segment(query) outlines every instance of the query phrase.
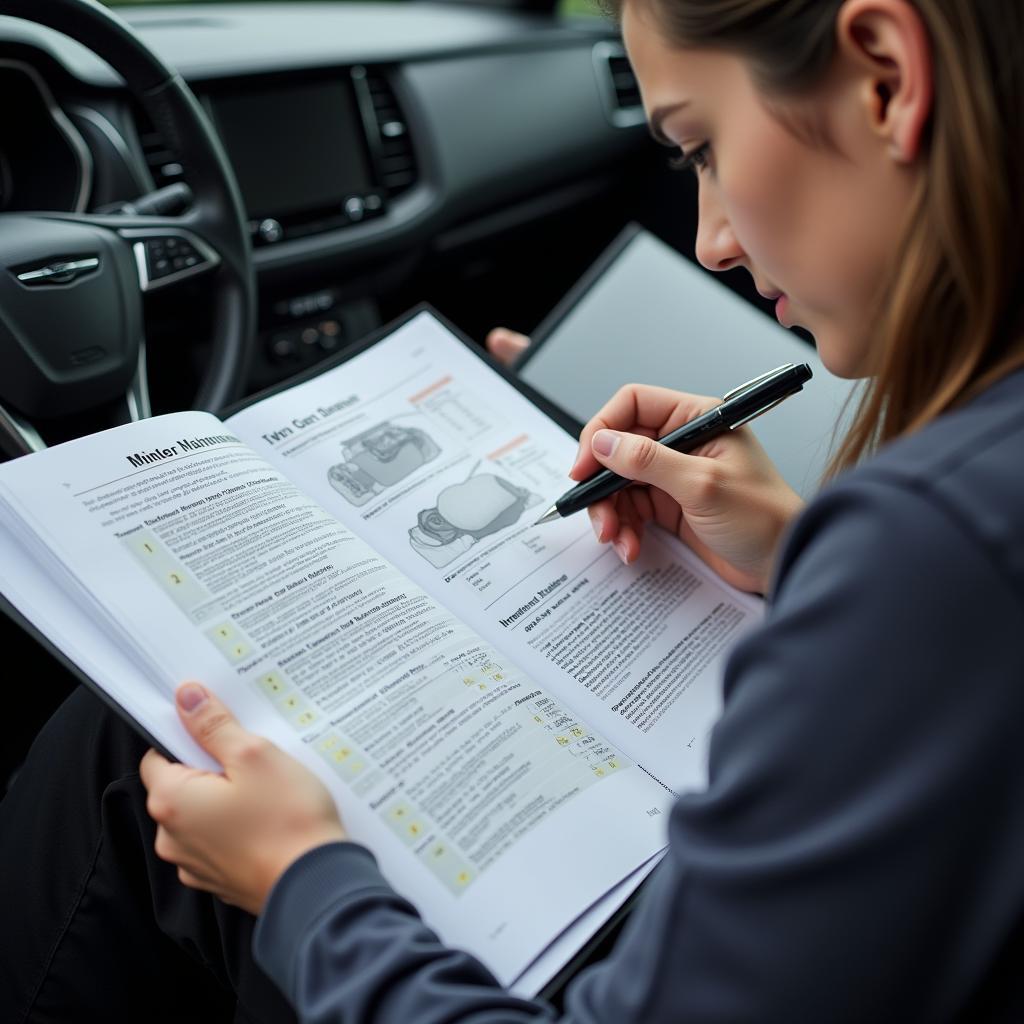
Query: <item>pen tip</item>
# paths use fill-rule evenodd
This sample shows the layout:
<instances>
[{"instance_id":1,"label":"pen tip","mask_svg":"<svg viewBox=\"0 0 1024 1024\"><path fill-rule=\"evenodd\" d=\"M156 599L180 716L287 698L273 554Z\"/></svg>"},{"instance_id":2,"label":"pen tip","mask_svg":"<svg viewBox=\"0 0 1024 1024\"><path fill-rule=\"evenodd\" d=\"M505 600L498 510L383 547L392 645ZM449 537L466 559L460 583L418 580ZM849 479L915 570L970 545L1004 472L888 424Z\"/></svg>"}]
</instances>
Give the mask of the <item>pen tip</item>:
<instances>
[{"instance_id":1,"label":"pen tip","mask_svg":"<svg viewBox=\"0 0 1024 1024\"><path fill-rule=\"evenodd\" d=\"M539 525L557 518L559 518L559 513L556 505L552 505L533 525Z\"/></svg>"}]
</instances>

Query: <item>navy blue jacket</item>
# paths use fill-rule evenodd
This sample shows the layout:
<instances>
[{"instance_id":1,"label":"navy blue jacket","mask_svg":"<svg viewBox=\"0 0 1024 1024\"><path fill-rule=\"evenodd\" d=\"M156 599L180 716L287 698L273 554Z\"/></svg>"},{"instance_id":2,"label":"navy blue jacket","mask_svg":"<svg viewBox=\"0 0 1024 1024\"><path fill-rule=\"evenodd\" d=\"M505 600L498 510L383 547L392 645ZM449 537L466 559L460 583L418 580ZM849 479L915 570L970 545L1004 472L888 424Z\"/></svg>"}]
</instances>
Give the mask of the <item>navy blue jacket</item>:
<instances>
[{"instance_id":1,"label":"navy blue jacket","mask_svg":"<svg viewBox=\"0 0 1024 1024\"><path fill-rule=\"evenodd\" d=\"M577 977L566 996L566 1020L590 1024L714 1021L728 1022L1024 1020L1024 371L1008 376L978 399L892 446L825 489L798 519L781 553L766 623L737 647L728 664L724 712L712 736L709 788L679 800L670 820L670 847L611 957ZM275 886L254 939L254 954L306 1021L482 1024L550 1019L550 1007L511 997L469 954L445 949L382 877L369 853L354 844L333 844L301 857Z\"/></svg>"}]
</instances>

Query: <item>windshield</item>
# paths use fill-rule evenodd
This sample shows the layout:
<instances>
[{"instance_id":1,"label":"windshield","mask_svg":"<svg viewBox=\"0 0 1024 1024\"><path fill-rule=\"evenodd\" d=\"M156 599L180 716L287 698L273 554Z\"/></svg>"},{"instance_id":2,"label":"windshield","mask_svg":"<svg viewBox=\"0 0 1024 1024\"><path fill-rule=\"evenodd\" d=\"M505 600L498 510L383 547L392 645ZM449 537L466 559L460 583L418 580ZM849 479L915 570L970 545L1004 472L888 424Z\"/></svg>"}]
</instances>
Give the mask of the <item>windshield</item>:
<instances>
[{"instance_id":1,"label":"windshield","mask_svg":"<svg viewBox=\"0 0 1024 1024\"><path fill-rule=\"evenodd\" d=\"M557 0L555 8L561 15L585 15L592 16L600 13L596 0ZM229 2L246 2L251 3L255 0L100 0L104 5L113 7L151 5L170 3L180 4L186 3ZM309 0L284 0L284 2L309 2ZM319 0L319 2L334 2L334 0Z\"/></svg>"},{"instance_id":2,"label":"windshield","mask_svg":"<svg viewBox=\"0 0 1024 1024\"><path fill-rule=\"evenodd\" d=\"M129 6L154 5L166 3L180 4L184 3L241 2L253 3L253 0L99 0L103 5L112 7ZM308 3L310 0L284 0L284 2L301 2ZM334 0L320 0L320 2L334 2Z\"/></svg>"}]
</instances>

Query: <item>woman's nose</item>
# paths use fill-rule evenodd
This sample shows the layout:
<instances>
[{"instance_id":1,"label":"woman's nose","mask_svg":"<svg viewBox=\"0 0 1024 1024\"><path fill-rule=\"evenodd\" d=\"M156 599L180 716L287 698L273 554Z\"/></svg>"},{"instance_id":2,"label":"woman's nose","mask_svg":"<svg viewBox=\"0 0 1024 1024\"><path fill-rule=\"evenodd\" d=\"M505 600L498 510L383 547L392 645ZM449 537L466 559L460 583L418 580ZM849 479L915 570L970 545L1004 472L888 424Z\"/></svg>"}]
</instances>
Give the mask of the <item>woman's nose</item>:
<instances>
[{"instance_id":1,"label":"woman's nose","mask_svg":"<svg viewBox=\"0 0 1024 1024\"><path fill-rule=\"evenodd\" d=\"M724 212L713 196L711 189L701 186L698 191L698 223L696 243L696 256L701 265L710 271L721 272L741 265L746 254L740 245Z\"/></svg>"}]
</instances>

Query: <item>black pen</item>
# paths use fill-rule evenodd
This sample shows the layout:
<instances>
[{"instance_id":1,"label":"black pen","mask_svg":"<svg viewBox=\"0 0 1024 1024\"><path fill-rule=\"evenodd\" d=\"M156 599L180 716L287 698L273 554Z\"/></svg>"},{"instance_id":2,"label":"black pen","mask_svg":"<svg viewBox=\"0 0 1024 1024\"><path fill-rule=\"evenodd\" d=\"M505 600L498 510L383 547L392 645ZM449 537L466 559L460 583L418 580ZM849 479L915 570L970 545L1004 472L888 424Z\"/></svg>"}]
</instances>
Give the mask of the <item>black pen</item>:
<instances>
[{"instance_id":1,"label":"black pen","mask_svg":"<svg viewBox=\"0 0 1024 1024\"><path fill-rule=\"evenodd\" d=\"M811 378L812 372L808 364L785 364L728 392L719 405L659 439L659 443L680 452L688 452L724 433L747 423L802 389L804 383ZM633 482L605 468L566 492L536 521L536 525L572 515L615 493Z\"/></svg>"}]
</instances>

